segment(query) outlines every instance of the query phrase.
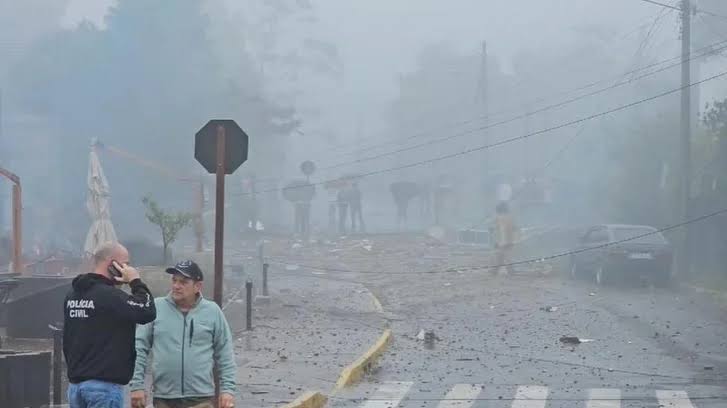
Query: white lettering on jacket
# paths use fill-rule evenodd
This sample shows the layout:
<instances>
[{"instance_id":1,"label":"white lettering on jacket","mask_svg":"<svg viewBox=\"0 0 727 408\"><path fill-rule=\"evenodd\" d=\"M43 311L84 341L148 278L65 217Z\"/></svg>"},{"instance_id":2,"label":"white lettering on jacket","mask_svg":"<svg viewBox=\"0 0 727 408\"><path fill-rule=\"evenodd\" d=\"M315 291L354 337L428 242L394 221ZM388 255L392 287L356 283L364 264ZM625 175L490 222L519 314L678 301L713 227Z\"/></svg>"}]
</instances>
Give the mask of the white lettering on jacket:
<instances>
[{"instance_id":1,"label":"white lettering on jacket","mask_svg":"<svg viewBox=\"0 0 727 408\"><path fill-rule=\"evenodd\" d=\"M94 300L80 299L78 300L68 300L66 306L67 310L68 308L69 318L87 318L89 317L87 309L95 309Z\"/></svg>"},{"instance_id":2,"label":"white lettering on jacket","mask_svg":"<svg viewBox=\"0 0 727 408\"><path fill-rule=\"evenodd\" d=\"M94 303L93 300L81 299L77 300L68 300L67 303L66 307L70 309L74 309L78 308L83 309L95 309Z\"/></svg>"}]
</instances>

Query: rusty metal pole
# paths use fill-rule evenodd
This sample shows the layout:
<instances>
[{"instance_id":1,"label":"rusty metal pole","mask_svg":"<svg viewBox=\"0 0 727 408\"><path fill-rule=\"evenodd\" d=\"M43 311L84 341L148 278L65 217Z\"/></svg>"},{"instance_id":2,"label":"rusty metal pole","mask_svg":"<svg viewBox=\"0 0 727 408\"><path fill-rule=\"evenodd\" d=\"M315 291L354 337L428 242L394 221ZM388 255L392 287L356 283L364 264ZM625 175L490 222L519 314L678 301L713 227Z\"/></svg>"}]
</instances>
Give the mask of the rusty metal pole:
<instances>
[{"instance_id":1,"label":"rusty metal pole","mask_svg":"<svg viewBox=\"0 0 727 408\"><path fill-rule=\"evenodd\" d=\"M26 273L25 269L23 265L22 256L22 190L19 181L13 185L12 195L13 207L12 221L13 225L13 272Z\"/></svg>"},{"instance_id":2,"label":"rusty metal pole","mask_svg":"<svg viewBox=\"0 0 727 408\"><path fill-rule=\"evenodd\" d=\"M217 159L216 178L216 202L215 225L215 247L214 254L215 258L214 263L215 274L214 283L214 300L221 308L222 304L223 284L223 256L224 222L225 178L225 127L221 125L217 127L217 150L216 155Z\"/></svg>"},{"instance_id":3,"label":"rusty metal pole","mask_svg":"<svg viewBox=\"0 0 727 408\"><path fill-rule=\"evenodd\" d=\"M222 308L223 284L223 251L224 229L224 220L225 178L225 140L226 138L224 125L217 126L217 147L216 158L217 162L216 175L216 198L215 227L214 270L215 274L214 279L214 301ZM215 381L215 406L218 406L220 392L219 375L219 369L215 363L214 373Z\"/></svg>"}]
</instances>

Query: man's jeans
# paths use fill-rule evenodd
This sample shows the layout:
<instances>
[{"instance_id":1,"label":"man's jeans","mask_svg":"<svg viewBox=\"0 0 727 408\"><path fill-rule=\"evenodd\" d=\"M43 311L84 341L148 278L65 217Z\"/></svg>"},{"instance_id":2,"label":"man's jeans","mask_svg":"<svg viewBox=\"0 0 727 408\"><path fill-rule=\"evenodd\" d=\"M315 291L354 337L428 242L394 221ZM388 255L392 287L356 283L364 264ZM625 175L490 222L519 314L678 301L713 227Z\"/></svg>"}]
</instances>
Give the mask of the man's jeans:
<instances>
[{"instance_id":1,"label":"man's jeans","mask_svg":"<svg viewBox=\"0 0 727 408\"><path fill-rule=\"evenodd\" d=\"M123 408L124 394L124 389L122 385L115 384L96 380L90 380L75 384L69 384L68 393L68 400L71 408Z\"/></svg>"}]
</instances>

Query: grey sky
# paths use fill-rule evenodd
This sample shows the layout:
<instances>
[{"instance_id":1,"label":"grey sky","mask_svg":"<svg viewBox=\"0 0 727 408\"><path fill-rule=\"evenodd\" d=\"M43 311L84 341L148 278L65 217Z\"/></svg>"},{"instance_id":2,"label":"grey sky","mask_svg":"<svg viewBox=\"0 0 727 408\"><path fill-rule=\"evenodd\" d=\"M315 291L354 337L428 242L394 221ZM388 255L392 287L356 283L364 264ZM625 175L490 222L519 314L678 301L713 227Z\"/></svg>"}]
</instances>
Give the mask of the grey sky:
<instances>
[{"instance_id":1,"label":"grey sky","mask_svg":"<svg viewBox=\"0 0 727 408\"><path fill-rule=\"evenodd\" d=\"M377 131L384 127L381 115L388 101L396 95L395 81L398 74L413 69L416 55L426 45L437 42L446 42L462 53L477 53L482 40L487 39L491 54L496 55L507 70L510 56L526 50L547 52L563 48L574 43L586 26L602 30L604 40L615 52L630 56L634 53L645 31L660 12L665 14L659 30L651 40L649 53L656 57L673 56L678 52L678 36L677 13L637 0L527 0L505 1L483 0L373 0L365 1L343 0L312 0L319 20L319 30L321 35L338 46L345 66L344 80L339 90L328 99L338 99L334 106L346 106L370 124L367 130ZM61 24L68 26L86 18L102 26L104 13L113 0L71 0ZM231 9L240 9L239 0L224 0ZM628 66L612 67L613 74L625 71ZM723 87L724 83L713 86Z\"/></svg>"}]
</instances>

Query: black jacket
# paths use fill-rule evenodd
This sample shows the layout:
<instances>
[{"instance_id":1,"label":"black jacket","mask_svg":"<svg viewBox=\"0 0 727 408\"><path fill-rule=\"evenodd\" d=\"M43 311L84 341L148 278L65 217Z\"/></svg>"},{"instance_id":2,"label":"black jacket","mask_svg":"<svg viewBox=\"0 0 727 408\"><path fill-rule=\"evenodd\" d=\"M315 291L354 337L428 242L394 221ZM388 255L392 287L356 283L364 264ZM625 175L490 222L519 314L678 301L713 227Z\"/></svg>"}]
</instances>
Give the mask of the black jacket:
<instances>
[{"instance_id":1,"label":"black jacket","mask_svg":"<svg viewBox=\"0 0 727 408\"><path fill-rule=\"evenodd\" d=\"M101 275L92 273L77 276L73 281L71 290L66 297L64 303L64 340L63 349L67 365L69 382L76 383L88 380L99 380L124 385L132 378L136 356L135 345L135 335L136 325L149 323L157 317L154 300L147 286L139 279L130 282L131 295L116 287L112 281Z\"/></svg>"}]
</instances>

